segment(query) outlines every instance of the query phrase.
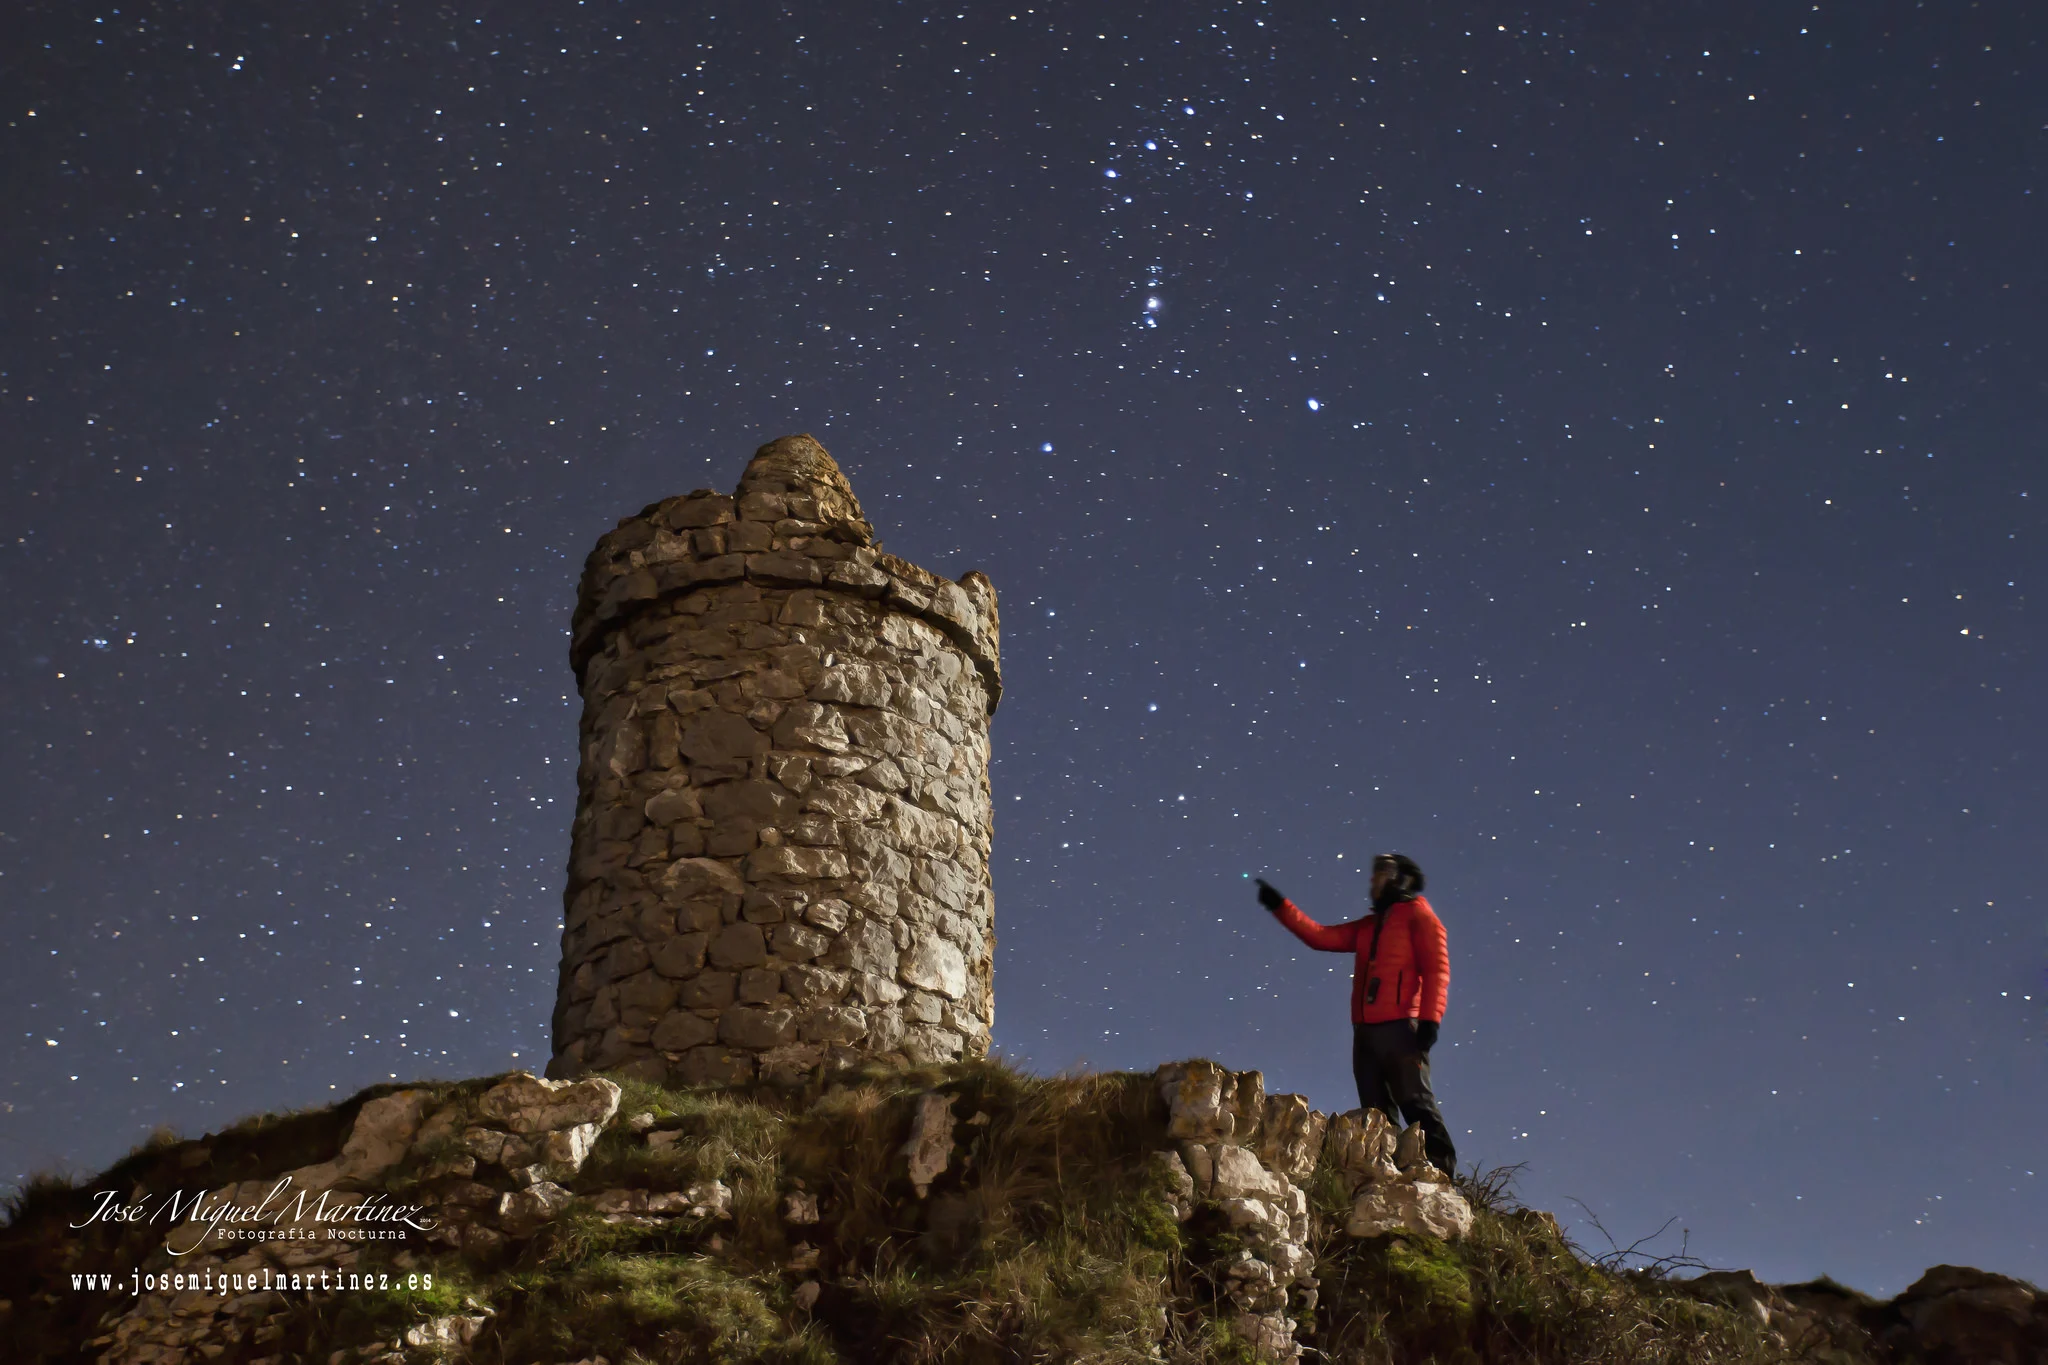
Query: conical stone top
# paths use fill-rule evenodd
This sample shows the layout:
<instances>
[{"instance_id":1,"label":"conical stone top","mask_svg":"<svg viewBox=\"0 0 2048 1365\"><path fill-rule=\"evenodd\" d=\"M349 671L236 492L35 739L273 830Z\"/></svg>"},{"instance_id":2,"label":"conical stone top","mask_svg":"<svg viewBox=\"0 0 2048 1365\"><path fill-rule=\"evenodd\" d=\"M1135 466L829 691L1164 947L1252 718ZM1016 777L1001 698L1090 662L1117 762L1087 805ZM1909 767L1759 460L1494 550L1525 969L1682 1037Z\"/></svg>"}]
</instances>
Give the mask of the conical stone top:
<instances>
[{"instance_id":1,"label":"conical stone top","mask_svg":"<svg viewBox=\"0 0 2048 1365\"><path fill-rule=\"evenodd\" d=\"M1001 694L997 597L986 575L971 570L955 582L882 552L843 471L814 436L796 433L770 441L755 452L732 495L705 488L648 505L600 539L585 564L571 631L571 661L580 676L626 625L650 611L663 612L699 591L741 581L767 590L812 590L884 602L890 611L927 621L966 654L986 685L987 709L992 712Z\"/></svg>"},{"instance_id":2,"label":"conical stone top","mask_svg":"<svg viewBox=\"0 0 2048 1365\"><path fill-rule=\"evenodd\" d=\"M871 544L874 534L843 472L823 446L807 433L782 437L759 448L741 477L735 494L740 517L748 518L750 503L755 512L774 510L779 499L782 510L795 519L820 523L861 544Z\"/></svg>"}]
</instances>

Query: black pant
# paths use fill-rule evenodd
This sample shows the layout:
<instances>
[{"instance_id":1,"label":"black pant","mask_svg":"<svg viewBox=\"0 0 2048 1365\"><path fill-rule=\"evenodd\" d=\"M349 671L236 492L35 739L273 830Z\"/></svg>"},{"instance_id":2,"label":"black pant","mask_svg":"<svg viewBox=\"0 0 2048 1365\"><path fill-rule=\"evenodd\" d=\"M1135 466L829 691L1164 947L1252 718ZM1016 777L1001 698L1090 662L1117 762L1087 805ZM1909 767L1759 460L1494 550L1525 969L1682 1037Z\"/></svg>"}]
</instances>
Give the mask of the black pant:
<instances>
[{"instance_id":1,"label":"black pant","mask_svg":"<svg viewBox=\"0 0 2048 1365\"><path fill-rule=\"evenodd\" d=\"M1456 1172L1455 1146L1431 1090L1428 1055L1417 1043L1414 1020L1400 1019L1381 1023L1354 1024L1353 1068L1362 1108L1380 1110L1393 1122L1421 1123L1424 1131L1426 1154L1431 1163L1449 1175Z\"/></svg>"}]
</instances>

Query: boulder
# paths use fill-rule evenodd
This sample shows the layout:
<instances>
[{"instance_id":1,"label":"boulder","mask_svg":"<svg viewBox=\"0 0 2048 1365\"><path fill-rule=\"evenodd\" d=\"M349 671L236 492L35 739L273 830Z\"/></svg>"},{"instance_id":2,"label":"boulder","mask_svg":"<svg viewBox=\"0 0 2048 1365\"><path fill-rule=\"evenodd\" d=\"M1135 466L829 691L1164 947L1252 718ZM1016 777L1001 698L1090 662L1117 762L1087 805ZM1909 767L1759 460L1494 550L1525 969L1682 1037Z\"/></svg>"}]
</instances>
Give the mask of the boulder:
<instances>
[{"instance_id":1,"label":"boulder","mask_svg":"<svg viewBox=\"0 0 2048 1365\"><path fill-rule=\"evenodd\" d=\"M544 1181L522 1189L502 1194L496 1211L499 1223L505 1232L515 1237L529 1235L569 1205L573 1198L569 1191L556 1183Z\"/></svg>"},{"instance_id":2,"label":"boulder","mask_svg":"<svg viewBox=\"0 0 2048 1365\"><path fill-rule=\"evenodd\" d=\"M1265 1165L1297 1182L1306 1180L1315 1168L1321 1156L1328 1116L1310 1107L1305 1097L1298 1094L1274 1094L1266 1097L1257 1150Z\"/></svg>"},{"instance_id":3,"label":"boulder","mask_svg":"<svg viewBox=\"0 0 2048 1365\"><path fill-rule=\"evenodd\" d=\"M1147 1161L1154 1178L1161 1187L1170 1212L1177 1222L1184 1222L1192 1215L1195 1195L1195 1182L1179 1154L1169 1151L1154 1151Z\"/></svg>"},{"instance_id":4,"label":"boulder","mask_svg":"<svg viewBox=\"0 0 2048 1365\"><path fill-rule=\"evenodd\" d=\"M597 1077L571 1081L546 1080L519 1071L484 1094L477 1105L480 1114L516 1134L533 1134L592 1124L600 1128L616 1114L622 1093L617 1083Z\"/></svg>"},{"instance_id":5,"label":"boulder","mask_svg":"<svg viewBox=\"0 0 2048 1365\"><path fill-rule=\"evenodd\" d=\"M407 1089L370 1100L361 1107L339 1154L332 1160L289 1172L294 1189L314 1194L342 1185L365 1186L399 1163L418 1134L427 1097L423 1091Z\"/></svg>"},{"instance_id":6,"label":"boulder","mask_svg":"<svg viewBox=\"0 0 2048 1365\"><path fill-rule=\"evenodd\" d=\"M2034 1289L2022 1281L1977 1269L1943 1264L1931 1268L1896 1298L1891 1306L1911 1330L1910 1346L1900 1354L1935 1362L1977 1365L2023 1365L2048 1359L2048 1306Z\"/></svg>"},{"instance_id":7,"label":"boulder","mask_svg":"<svg viewBox=\"0 0 2048 1365\"><path fill-rule=\"evenodd\" d=\"M447 1350L469 1346L489 1319L483 1315L453 1315L430 1319L407 1329L402 1339L408 1347Z\"/></svg>"},{"instance_id":8,"label":"boulder","mask_svg":"<svg viewBox=\"0 0 2048 1365\"><path fill-rule=\"evenodd\" d=\"M954 1000L964 998L968 985L966 962L959 949L941 939L928 938L919 940L901 954L898 973L904 982Z\"/></svg>"},{"instance_id":9,"label":"boulder","mask_svg":"<svg viewBox=\"0 0 2048 1365\"><path fill-rule=\"evenodd\" d=\"M1426 1135L1420 1124L1412 1124L1403 1130L1396 1141L1393 1163L1401 1173L1415 1179L1449 1179L1452 1173L1439 1171L1429 1160L1426 1154Z\"/></svg>"},{"instance_id":10,"label":"boulder","mask_svg":"<svg viewBox=\"0 0 2048 1365\"><path fill-rule=\"evenodd\" d=\"M1448 1184L1395 1179L1371 1181L1358 1193L1345 1227L1346 1234L1360 1239L1403 1230L1454 1241L1469 1233L1474 1217L1469 1203Z\"/></svg>"},{"instance_id":11,"label":"boulder","mask_svg":"<svg viewBox=\"0 0 2048 1365\"><path fill-rule=\"evenodd\" d=\"M1284 1177L1267 1170L1249 1149L1228 1144L1218 1146L1213 1153L1213 1173L1210 1196L1218 1201L1248 1197L1286 1201L1292 1188Z\"/></svg>"},{"instance_id":12,"label":"boulder","mask_svg":"<svg viewBox=\"0 0 2048 1365\"><path fill-rule=\"evenodd\" d=\"M900 1150L909 1160L909 1177L919 1198L925 1197L932 1182L945 1171L950 1161L955 1123L950 1097L939 1093L927 1093L919 1097L909 1137Z\"/></svg>"},{"instance_id":13,"label":"boulder","mask_svg":"<svg viewBox=\"0 0 2048 1365\"><path fill-rule=\"evenodd\" d=\"M1197 1060L1160 1067L1156 1075L1160 1091L1169 1108L1169 1135L1201 1144L1228 1141L1236 1132L1235 1076L1212 1061Z\"/></svg>"},{"instance_id":14,"label":"boulder","mask_svg":"<svg viewBox=\"0 0 2048 1365\"><path fill-rule=\"evenodd\" d=\"M1377 1109L1348 1111L1332 1117L1327 1125L1323 1146L1323 1161L1339 1171L1353 1187L1370 1180L1398 1177L1398 1171L1392 1161L1396 1137L1385 1115Z\"/></svg>"}]
</instances>

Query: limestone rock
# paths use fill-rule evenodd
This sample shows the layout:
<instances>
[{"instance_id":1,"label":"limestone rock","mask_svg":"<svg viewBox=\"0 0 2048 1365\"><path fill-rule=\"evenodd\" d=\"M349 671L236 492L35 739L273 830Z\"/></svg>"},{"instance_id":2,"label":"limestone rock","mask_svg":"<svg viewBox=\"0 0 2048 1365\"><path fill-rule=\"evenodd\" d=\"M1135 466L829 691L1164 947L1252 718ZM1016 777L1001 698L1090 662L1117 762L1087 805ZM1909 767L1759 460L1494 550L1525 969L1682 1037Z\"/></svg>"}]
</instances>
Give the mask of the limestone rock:
<instances>
[{"instance_id":1,"label":"limestone rock","mask_svg":"<svg viewBox=\"0 0 2048 1365\"><path fill-rule=\"evenodd\" d=\"M1926 1272L1894 1300L1893 1307L1910 1330L1913 1356L1957 1362L2015 1362L2048 1359L2048 1299L2023 1282L2005 1276L1968 1267L1937 1265Z\"/></svg>"},{"instance_id":2,"label":"limestone rock","mask_svg":"<svg viewBox=\"0 0 2048 1365\"><path fill-rule=\"evenodd\" d=\"M499 1224L506 1233L515 1236L529 1235L564 1209L574 1199L569 1191L558 1184L544 1181L522 1189L506 1193L501 1197L496 1211Z\"/></svg>"},{"instance_id":3,"label":"limestone rock","mask_svg":"<svg viewBox=\"0 0 2048 1365\"><path fill-rule=\"evenodd\" d=\"M700 1219L727 1219L731 1217L731 1190L721 1182L716 1180L694 1184L682 1191L653 1191L637 1189L616 1189L604 1191L592 1197L591 1206L608 1222L625 1223L637 1226L654 1226L667 1219L686 1217Z\"/></svg>"},{"instance_id":4,"label":"limestone rock","mask_svg":"<svg viewBox=\"0 0 2048 1365\"><path fill-rule=\"evenodd\" d=\"M366 1186L405 1157L420 1128L427 1096L422 1091L407 1089L373 1099L362 1105L337 1158L290 1172L294 1189L314 1194L342 1185Z\"/></svg>"},{"instance_id":5,"label":"limestone rock","mask_svg":"<svg viewBox=\"0 0 2048 1365\"><path fill-rule=\"evenodd\" d=\"M1216 1148L1213 1155L1214 1171L1210 1196L1218 1200L1249 1197L1285 1200L1290 1187L1286 1179L1266 1169L1249 1149L1232 1145L1224 1145Z\"/></svg>"},{"instance_id":6,"label":"limestone rock","mask_svg":"<svg viewBox=\"0 0 2048 1365\"><path fill-rule=\"evenodd\" d=\"M1426 1148L1426 1135L1421 1124L1409 1124L1399 1135L1396 1141L1393 1162L1397 1169L1406 1175L1415 1173L1418 1167L1427 1165Z\"/></svg>"},{"instance_id":7,"label":"limestone rock","mask_svg":"<svg viewBox=\"0 0 2048 1365\"><path fill-rule=\"evenodd\" d=\"M527 1072L517 1072L484 1094L478 1102L478 1112L516 1134L531 1134L593 1124L601 1129L617 1112L622 1092L616 1083L596 1076L574 1081L540 1079Z\"/></svg>"},{"instance_id":8,"label":"limestone rock","mask_svg":"<svg viewBox=\"0 0 2048 1365\"><path fill-rule=\"evenodd\" d=\"M588 1122L549 1132L540 1141L535 1164L543 1173L545 1179L560 1182L578 1173L593 1149L601 1128L597 1122Z\"/></svg>"},{"instance_id":9,"label":"limestone rock","mask_svg":"<svg viewBox=\"0 0 2048 1365\"><path fill-rule=\"evenodd\" d=\"M1782 1304L1770 1286L1758 1280L1751 1270L1707 1271L1684 1282L1688 1292L1711 1301L1718 1302L1754 1317L1760 1326L1769 1327L1774 1316L1773 1308Z\"/></svg>"},{"instance_id":10,"label":"limestone rock","mask_svg":"<svg viewBox=\"0 0 2048 1365\"><path fill-rule=\"evenodd\" d=\"M1385 1115L1377 1109L1347 1111L1332 1117L1327 1125L1323 1146L1323 1161L1336 1169L1354 1186L1368 1180L1398 1177L1398 1171L1393 1162L1395 1134Z\"/></svg>"},{"instance_id":11,"label":"limestone rock","mask_svg":"<svg viewBox=\"0 0 2048 1365\"><path fill-rule=\"evenodd\" d=\"M1252 1351L1257 1360L1279 1362L1290 1362L1300 1359L1300 1348L1293 1335L1296 1325L1292 1320L1277 1314L1241 1314L1233 1320L1233 1331Z\"/></svg>"},{"instance_id":12,"label":"limestone rock","mask_svg":"<svg viewBox=\"0 0 2048 1365\"><path fill-rule=\"evenodd\" d=\"M1275 1094L1266 1097L1257 1151L1264 1164L1297 1182L1305 1181L1314 1170L1321 1156L1329 1116L1311 1108L1305 1097L1297 1094Z\"/></svg>"},{"instance_id":13,"label":"limestone rock","mask_svg":"<svg viewBox=\"0 0 2048 1365\"><path fill-rule=\"evenodd\" d=\"M677 1198L650 1196L649 1206L651 1212L671 1212L697 1218L728 1219L732 1218L732 1190L721 1181L715 1179L690 1185Z\"/></svg>"},{"instance_id":14,"label":"limestone rock","mask_svg":"<svg viewBox=\"0 0 2048 1365\"><path fill-rule=\"evenodd\" d=\"M1192 1215L1195 1195L1195 1182L1179 1154L1169 1151L1158 1151L1151 1154L1148 1163L1156 1179L1163 1187L1168 1206L1176 1222L1185 1222Z\"/></svg>"},{"instance_id":15,"label":"limestone rock","mask_svg":"<svg viewBox=\"0 0 2048 1365\"><path fill-rule=\"evenodd\" d=\"M1236 1132L1235 1076L1213 1062L1197 1060L1160 1067L1156 1074L1161 1094L1169 1106L1169 1135L1194 1142L1211 1143L1226 1141Z\"/></svg>"},{"instance_id":16,"label":"limestone rock","mask_svg":"<svg viewBox=\"0 0 2048 1365\"><path fill-rule=\"evenodd\" d=\"M909 1175L918 1197L925 1198L932 1182L945 1171L950 1161L955 1124L950 1097L938 1092L919 1096L910 1136L900 1151L909 1159Z\"/></svg>"},{"instance_id":17,"label":"limestone rock","mask_svg":"<svg viewBox=\"0 0 2048 1365\"><path fill-rule=\"evenodd\" d=\"M1470 1231L1474 1217L1469 1203L1448 1184L1397 1179L1372 1181L1357 1194L1344 1231L1352 1237L1372 1237L1399 1230L1421 1233L1447 1240L1460 1239Z\"/></svg>"},{"instance_id":18,"label":"limestone rock","mask_svg":"<svg viewBox=\"0 0 2048 1365\"><path fill-rule=\"evenodd\" d=\"M407 1329L403 1338L406 1345L415 1348L451 1348L468 1346L474 1340L489 1319L483 1315L452 1315L431 1319Z\"/></svg>"},{"instance_id":19,"label":"limestone rock","mask_svg":"<svg viewBox=\"0 0 2048 1365\"><path fill-rule=\"evenodd\" d=\"M965 996L968 986L966 961L958 949L944 940L927 938L918 941L902 953L899 971L902 981L956 1000Z\"/></svg>"}]
</instances>

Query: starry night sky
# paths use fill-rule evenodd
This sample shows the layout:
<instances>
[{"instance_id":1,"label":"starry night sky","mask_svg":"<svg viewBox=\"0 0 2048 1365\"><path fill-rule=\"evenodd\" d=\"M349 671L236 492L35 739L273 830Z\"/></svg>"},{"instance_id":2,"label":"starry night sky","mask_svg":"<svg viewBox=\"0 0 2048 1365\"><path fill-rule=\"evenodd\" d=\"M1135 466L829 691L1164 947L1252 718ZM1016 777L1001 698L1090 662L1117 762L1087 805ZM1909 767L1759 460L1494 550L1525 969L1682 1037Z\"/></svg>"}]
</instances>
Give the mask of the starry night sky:
<instances>
[{"instance_id":1,"label":"starry night sky","mask_svg":"<svg viewBox=\"0 0 2048 1365\"><path fill-rule=\"evenodd\" d=\"M2048 82L2025 4L1583 6L559 4L25 7L6 20L0 336L4 972L0 1173L98 1170L160 1123L190 1134L385 1081L545 1063L576 760L567 625L583 555L620 515L696 486L729 490L761 441L808 430L838 457L890 551L952 576L980 567L1001 593L1007 692L995 724L998 1051L1035 1071L1209 1056L1348 1109L1347 959L1307 952L1257 909L1248 876L1265 875L1326 923L1360 914L1369 855L1398 848L1424 865L1454 953L1437 1088L1465 1159L1526 1165L1519 1192L1605 1251L1576 1197L1616 1236L1714 1263L1892 1293L1941 1260L2048 1281L2048 929L2043 872L2044 270Z\"/></svg>"}]
</instances>

